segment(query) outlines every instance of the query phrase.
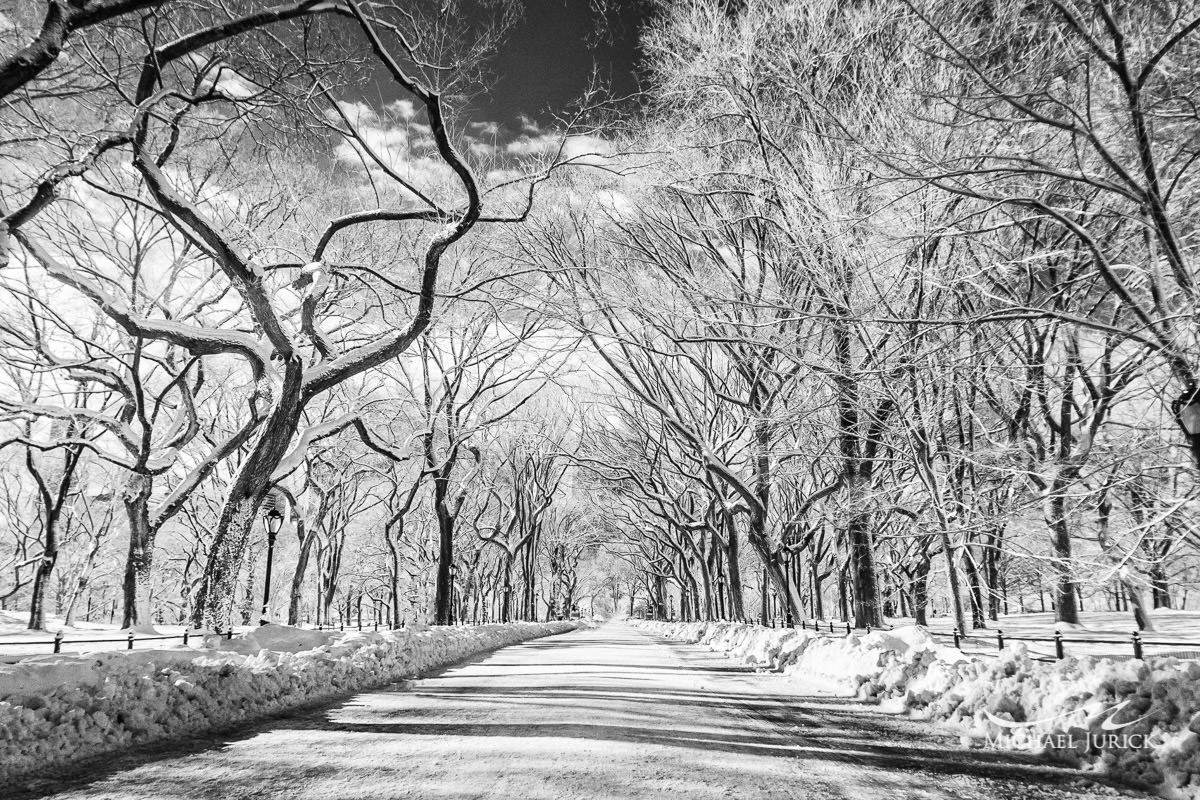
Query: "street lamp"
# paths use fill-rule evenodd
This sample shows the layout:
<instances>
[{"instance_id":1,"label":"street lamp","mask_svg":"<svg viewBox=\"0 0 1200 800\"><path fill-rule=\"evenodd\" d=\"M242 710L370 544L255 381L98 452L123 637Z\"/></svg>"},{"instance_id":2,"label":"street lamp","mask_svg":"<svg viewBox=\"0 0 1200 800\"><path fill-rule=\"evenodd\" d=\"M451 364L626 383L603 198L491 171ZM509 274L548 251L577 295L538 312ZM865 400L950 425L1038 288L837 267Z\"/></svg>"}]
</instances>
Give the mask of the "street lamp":
<instances>
[{"instance_id":1,"label":"street lamp","mask_svg":"<svg viewBox=\"0 0 1200 800\"><path fill-rule=\"evenodd\" d=\"M282 526L284 516L273 501L269 498L267 502L270 503L264 516L264 525L266 529L268 538L268 551L265 571L263 605L260 620L260 626L269 623L269 610L274 546L277 535Z\"/></svg>"},{"instance_id":2,"label":"street lamp","mask_svg":"<svg viewBox=\"0 0 1200 800\"><path fill-rule=\"evenodd\" d=\"M450 583L450 605L449 622L452 626L458 624L456 604L456 582L459 569L457 563L451 562L449 569L451 578Z\"/></svg>"},{"instance_id":3,"label":"street lamp","mask_svg":"<svg viewBox=\"0 0 1200 800\"><path fill-rule=\"evenodd\" d=\"M787 627L794 627L794 621L792 613L791 598L791 577L790 562L792 557L792 553L787 547L783 547L780 552L780 556L783 567L783 571L785 580L785 595L784 599L785 619L785 623Z\"/></svg>"}]
</instances>

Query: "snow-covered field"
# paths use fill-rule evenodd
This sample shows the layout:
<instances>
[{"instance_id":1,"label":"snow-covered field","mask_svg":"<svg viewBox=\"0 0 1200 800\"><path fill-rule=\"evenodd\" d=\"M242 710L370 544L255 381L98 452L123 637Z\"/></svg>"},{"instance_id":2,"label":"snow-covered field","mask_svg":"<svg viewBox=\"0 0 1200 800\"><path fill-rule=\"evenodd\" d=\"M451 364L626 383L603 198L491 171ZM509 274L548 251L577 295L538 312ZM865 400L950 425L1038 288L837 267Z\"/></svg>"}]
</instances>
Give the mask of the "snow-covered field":
<instances>
[{"instance_id":1,"label":"snow-covered field","mask_svg":"<svg viewBox=\"0 0 1200 800\"><path fill-rule=\"evenodd\" d=\"M1132 634L1136 627L1131 612L1088 611L1081 614L1082 624L1075 626L1056 622L1053 612L1003 615L996 621L988 621L988 629L970 631L964 642L965 651L986 653L996 650L996 633L1001 630L1007 642L1022 638L1049 639L1058 630L1066 641L1064 646L1065 654L1124 657L1132 657ZM1193 610L1156 609L1150 614L1154 630L1141 632L1145 656L1172 655L1183 658L1200 658L1200 612ZM943 641L948 641L954 626L951 616L929 617L927 629L944 635ZM1031 653L1052 657L1056 651L1053 642L1026 642ZM888 618L889 625L901 627L916 624L912 618Z\"/></svg>"},{"instance_id":2,"label":"snow-covered field","mask_svg":"<svg viewBox=\"0 0 1200 800\"><path fill-rule=\"evenodd\" d=\"M573 629L577 623L518 624L403 630L384 633L313 631L270 625L250 630L231 639L211 635L193 643L196 647L175 646L149 650L37 656L0 667L0 786L18 776L46 770L85 757L144 743L220 729L297 706L417 675L489 649Z\"/></svg>"},{"instance_id":3,"label":"snow-covered field","mask_svg":"<svg viewBox=\"0 0 1200 800\"><path fill-rule=\"evenodd\" d=\"M55 636L61 633L59 648L61 653L91 653L124 650L153 650L182 645L185 630L189 631L188 644L195 649L203 647L203 632L180 625L163 624L137 627L133 632L133 647L129 647L129 630L114 624L99 622L79 622L68 627L59 616L47 615L45 630L33 631L27 629L28 611L0 611L0 663L12 663L28 656L53 654ZM233 634L243 634L259 627L255 625L233 626ZM364 621L363 631L373 631L373 624ZM347 631L358 628L354 625L345 627Z\"/></svg>"},{"instance_id":4,"label":"snow-covered field","mask_svg":"<svg viewBox=\"0 0 1200 800\"><path fill-rule=\"evenodd\" d=\"M979 747L1038 751L1062 762L1155 787L1163 797L1200 799L1200 662L1168 658L1114 660L1087 656L1048 662L1033 658L1022 644L1007 647L998 657L980 658L949 647L916 625L843 637L824 636L808 631L764 628L734 623L641 623L644 629L669 638L704 644L739 660L839 692L879 702L888 710L953 726L966 744Z\"/></svg>"}]
</instances>

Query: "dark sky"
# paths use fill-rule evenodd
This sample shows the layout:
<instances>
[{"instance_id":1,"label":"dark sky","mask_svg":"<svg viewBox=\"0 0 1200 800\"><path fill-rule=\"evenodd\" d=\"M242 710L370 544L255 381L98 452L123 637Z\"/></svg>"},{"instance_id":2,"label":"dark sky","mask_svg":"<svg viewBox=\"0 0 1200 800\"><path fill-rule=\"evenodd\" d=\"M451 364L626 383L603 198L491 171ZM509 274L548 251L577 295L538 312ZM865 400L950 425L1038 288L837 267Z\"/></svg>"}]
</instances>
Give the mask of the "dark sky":
<instances>
[{"instance_id":1,"label":"dark sky","mask_svg":"<svg viewBox=\"0 0 1200 800\"><path fill-rule=\"evenodd\" d=\"M524 16L509 35L491 66L498 79L489 93L475 100L473 117L511 124L518 114L525 114L545 124L584 92L595 67L611 85L613 96L625 96L637 90L635 71L639 57L637 49L639 31L646 17L643 0L615 0L605 18L593 11L589 0L525 0Z\"/></svg>"}]
</instances>

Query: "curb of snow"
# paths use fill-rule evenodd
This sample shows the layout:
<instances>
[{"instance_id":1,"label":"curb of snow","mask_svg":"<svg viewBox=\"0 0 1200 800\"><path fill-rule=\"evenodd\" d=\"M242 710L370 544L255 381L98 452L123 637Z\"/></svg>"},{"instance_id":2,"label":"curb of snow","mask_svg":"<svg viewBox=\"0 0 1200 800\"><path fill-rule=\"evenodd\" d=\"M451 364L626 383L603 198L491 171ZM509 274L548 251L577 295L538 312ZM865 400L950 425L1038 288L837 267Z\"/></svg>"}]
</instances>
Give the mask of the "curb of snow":
<instances>
[{"instance_id":1,"label":"curb of snow","mask_svg":"<svg viewBox=\"0 0 1200 800\"><path fill-rule=\"evenodd\" d=\"M797 677L916 718L955 725L965 745L1038 752L1060 762L1154 788L1161 796L1178 800L1200 800L1200 662L1169 658L1126 660L1086 657L1047 662L1032 659L1023 644L1012 645L993 658L969 657L957 649L937 643L924 628L912 626L835 638L800 629L769 629L737 623L686 623L636 622L642 630L671 639L701 644L754 666Z\"/></svg>"},{"instance_id":2,"label":"curb of snow","mask_svg":"<svg viewBox=\"0 0 1200 800\"><path fill-rule=\"evenodd\" d=\"M142 744L223 729L322 700L380 686L447 666L483 651L572 630L578 623L556 622L398 630L384 633L312 631L269 625L227 641L219 636L207 636L204 650L177 647L155 650L31 657L11 665L0 665L0 789L14 780L103 753Z\"/></svg>"}]
</instances>

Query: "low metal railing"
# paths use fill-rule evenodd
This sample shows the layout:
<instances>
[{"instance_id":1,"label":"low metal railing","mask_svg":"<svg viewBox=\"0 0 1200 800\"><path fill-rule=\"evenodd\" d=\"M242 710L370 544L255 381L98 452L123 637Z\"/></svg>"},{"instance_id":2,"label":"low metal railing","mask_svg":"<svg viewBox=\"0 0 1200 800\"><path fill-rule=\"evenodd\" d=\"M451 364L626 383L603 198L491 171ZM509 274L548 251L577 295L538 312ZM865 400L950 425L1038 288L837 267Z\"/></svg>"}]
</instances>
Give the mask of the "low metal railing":
<instances>
[{"instance_id":1,"label":"low metal railing","mask_svg":"<svg viewBox=\"0 0 1200 800\"><path fill-rule=\"evenodd\" d=\"M126 643L126 650L133 650L136 642L181 640L184 646L189 646L190 637L207 635L208 631L194 630L186 630L179 634L148 636L138 636L132 630L125 636L118 638L67 637L62 631L57 632L53 639L41 640L24 639L9 641L0 640L0 647L16 647L35 648L48 645L54 654L62 653L63 644L101 644ZM223 633L218 630L212 633L219 636L224 636L227 640L232 638L234 632L232 628Z\"/></svg>"},{"instance_id":2,"label":"low metal railing","mask_svg":"<svg viewBox=\"0 0 1200 800\"><path fill-rule=\"evenodd\" d=\"M1194 659L1200 657L1200 641L1176 640L1151 640L1143 639L1140 631L1133 631L1128 638L1076 638L1064 637L1061 632L1055 631L1053 636L1033 636L1007 635L999 628L992 634L964 633L956 626L952 632L928 631L931 636L952 639L955 648L962 649L964 643L972 640L990 643L995 642L997 652L1003 650L1008 642L1024 642L1054 644L1055 659L1062 660L1067 656L1067 645L1129 645L1131 658L1144 660L1146 648L1170 648L1169 652L1157 652L1152 655ZM806 620L801 619L798 626L802 630L810 629L823 634L848 636L856 630L849 622L836 623L832 621ZM873 627L867 626L858 630L870 633ZM775 627L775 620L771 620L771 627ZM888 626L882 630L891 630Z\"/></svg>"}]
</instances>

